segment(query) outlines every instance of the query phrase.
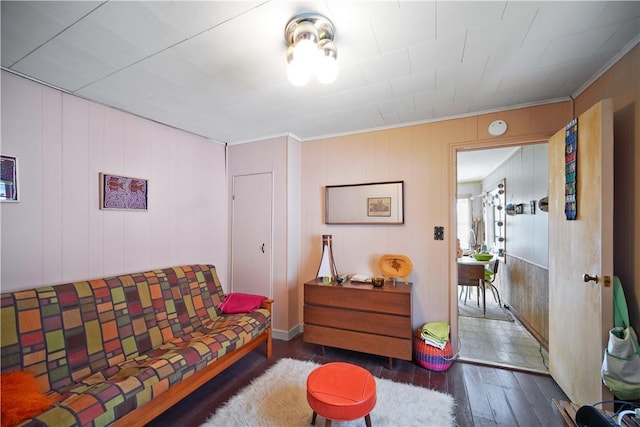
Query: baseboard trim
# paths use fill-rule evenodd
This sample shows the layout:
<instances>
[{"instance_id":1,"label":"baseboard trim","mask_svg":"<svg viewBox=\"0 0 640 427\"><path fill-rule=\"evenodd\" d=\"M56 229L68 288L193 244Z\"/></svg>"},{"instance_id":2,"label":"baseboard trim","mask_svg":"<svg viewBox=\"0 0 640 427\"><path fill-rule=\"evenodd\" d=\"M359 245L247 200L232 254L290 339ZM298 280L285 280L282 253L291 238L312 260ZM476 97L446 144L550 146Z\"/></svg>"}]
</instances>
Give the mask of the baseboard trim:
<instances>
[{"instance_id":1,"label":"baseboard trim","mask_svg":"<svg viewBox=\"0 0 640 427\"><path fill-rule=\"evenodd\" d=\"M292 328L288 331L276 329L272 329L272 338L280 340L289 341L296 337L297 335L302 334L303 330L303 324L298 324Z\"/></svg>"}]
</instances>

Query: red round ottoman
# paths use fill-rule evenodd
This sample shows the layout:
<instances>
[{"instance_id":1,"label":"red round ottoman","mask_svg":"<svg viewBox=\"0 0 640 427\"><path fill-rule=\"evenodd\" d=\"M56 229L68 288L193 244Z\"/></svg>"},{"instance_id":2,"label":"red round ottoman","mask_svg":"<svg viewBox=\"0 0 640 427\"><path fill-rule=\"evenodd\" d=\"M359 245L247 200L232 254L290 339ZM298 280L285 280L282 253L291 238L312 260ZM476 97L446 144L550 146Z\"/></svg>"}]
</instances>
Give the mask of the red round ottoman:
<instances>
[{"instance_id":1,"label":"red round ottoman","mask_svg":"<svg viewBox=\"0 0 640 427\"><path fill-rule=\"evenodd\" d=\"M330 427L332 420L339 421L351 421L363 417L367 427L371 427L370 413L376 405L376 384L373 376L365 369L355 365L341 362L332 362L321 366L312 371L307 378L307 399L309 404L314 411L311 424L314 425L318 414L326 418L325 426Z\"/></svg>"}]
</instances>

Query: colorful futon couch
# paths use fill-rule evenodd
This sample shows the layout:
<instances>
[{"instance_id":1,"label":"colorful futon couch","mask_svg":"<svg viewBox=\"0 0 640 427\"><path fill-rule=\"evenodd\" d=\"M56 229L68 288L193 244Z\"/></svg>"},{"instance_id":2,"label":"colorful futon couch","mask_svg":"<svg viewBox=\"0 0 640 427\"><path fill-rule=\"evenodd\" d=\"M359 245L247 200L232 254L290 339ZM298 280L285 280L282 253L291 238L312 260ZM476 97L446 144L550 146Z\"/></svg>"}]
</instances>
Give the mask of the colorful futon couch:
<instances>
[{"instance_id":1,"label":"colorful futon couch","mask_svg":"<svg viewBox=\"0 0 640 427\"><path fill-rule=\"evenodd\" d=\"M262 297L239 294L224 295L214 265L188 265L177 267L1 294L1 368L4 378L9 373L22 372L34 376L39 389L52 399L52 406L22 423L28 425L70 426L75 425L143 425L155 417L239 359L265 342L267 359L271 356L271 300ZM3 396L2 400L19 399L23 396ZM233 304L226 304L233 296L238 296Z\"/></svg>"}]
</instances>

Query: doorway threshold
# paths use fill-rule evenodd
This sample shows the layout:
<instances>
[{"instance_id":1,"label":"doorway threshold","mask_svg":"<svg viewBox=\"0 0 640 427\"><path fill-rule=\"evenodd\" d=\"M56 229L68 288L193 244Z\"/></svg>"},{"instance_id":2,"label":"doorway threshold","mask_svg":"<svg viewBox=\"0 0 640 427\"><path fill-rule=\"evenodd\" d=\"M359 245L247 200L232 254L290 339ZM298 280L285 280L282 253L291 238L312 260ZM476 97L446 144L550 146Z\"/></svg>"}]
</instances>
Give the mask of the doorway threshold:
<instances>
[{"instance_id":1,"label":"doorway threshold","mask_svg":"<svg viewBox=\"0 0 640 427\"><path fill-rule=\"evenodd\" d=\"M460 347L458 360L465 362L528 372L548 374L548 353L534 337L516 320L510 322L499 320L459 316L458 321L459 329Z\"/></svg>"},{"instance_id":2,"label":"doorway threshold","mask_svg":"<svg viewBox=\"0 0 640 427\"><path fill-rule=\"evenodd\" d=\"M464 363L495 368L500 368L520 372L538 374L543 375L550 376L550 372L546 369L539 369L531 367L519 366L503 363L491 361L468 358L469 357L458 357L456 360L459 362Z\"/></svg>"}]
</instances>

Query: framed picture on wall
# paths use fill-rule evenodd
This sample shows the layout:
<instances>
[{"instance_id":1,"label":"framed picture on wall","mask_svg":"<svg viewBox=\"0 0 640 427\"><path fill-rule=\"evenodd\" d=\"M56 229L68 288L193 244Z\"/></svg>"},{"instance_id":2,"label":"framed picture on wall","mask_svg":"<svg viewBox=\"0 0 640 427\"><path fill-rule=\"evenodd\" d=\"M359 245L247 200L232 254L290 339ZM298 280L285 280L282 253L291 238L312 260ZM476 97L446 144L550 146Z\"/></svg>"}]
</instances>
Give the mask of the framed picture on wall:
<instances>
[{"instance_id":1,"label":"framed picture on wall","mask_svg":"<svg viewBox=\"0 0 640 427\"><path fill-rule=\"evenodd\" d=\"M139 178L135 178L103 173L99 173L100 191L100 209L107 210L125 210L146 211L148 199L148 180Z\"/></svg>"},{"instance_id":2,"label":"framed picture on wall","mask_svg":"<svg viewBox=\"0 0 640 427\"><path fill-rule=\"evenodd\" d=\"M367 215L370 217L391 217L391 197L376 197L372 198L367 198Z\"/></svg>"},{"instance_id":3,"label":"framed picture on wall","mask_svg":"<svg viewBox=\"0 0 640 427\"><path fill-rule=\"evenodd\" d=\"M19 201L18 195L17 166L17 157L5 155L0 155L0 201L16 202Z\"/></svg>"}]
</instances>

